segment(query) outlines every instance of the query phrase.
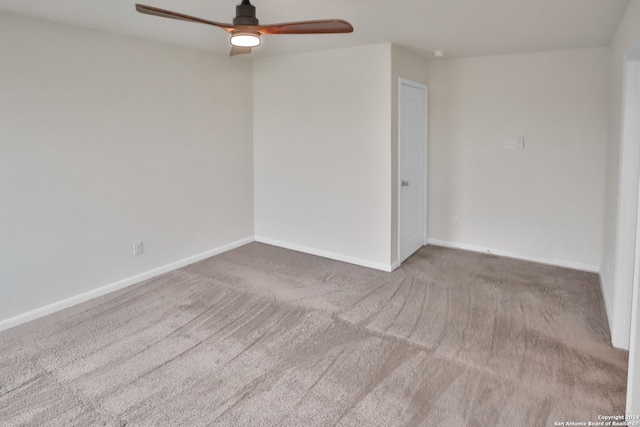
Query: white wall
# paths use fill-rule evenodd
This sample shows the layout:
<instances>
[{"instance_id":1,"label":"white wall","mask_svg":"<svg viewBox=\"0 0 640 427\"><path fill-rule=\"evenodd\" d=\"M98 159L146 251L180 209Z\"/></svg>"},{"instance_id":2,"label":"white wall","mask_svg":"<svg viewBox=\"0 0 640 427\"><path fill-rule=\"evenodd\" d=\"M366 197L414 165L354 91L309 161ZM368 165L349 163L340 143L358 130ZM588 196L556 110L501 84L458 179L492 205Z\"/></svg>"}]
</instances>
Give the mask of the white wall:
<instances>
[{"instance_id":1,"label":"white wall","mask_svg":"<svg viewBox=\"0 0 640 427\"><path fill-rule=\"evenodd\" d=\"M431 242L480 250L589 270L597 271L600 264L608 103L608 50L604 48L585 49L458 59L432 60L429 64L429 215L428 234ZM503 147L506 139L525 139L525 150L508 150ZM454 216L459 216L459 226L454 224Z\"/></svg>"},{"instance_id":2,"label":"white wall","mask_svg":"<svg viewBox=\"0 0 640 427\"><path fill-rule=\"evenodd\" d=\"M629 202L633 204L634 195L629 195L628 185L637 179L637 171L627 162L621 162L621 155L625 154L622 149L623 83L623 72L625 64L625 55L634 42L640 39L640 1L632 0L619 26L611 46L610 63L611 67L609 133L608 132L605 208L603 240L602 272L601 277L607 312L612 333L613 344L618 347L629 349L629 337L634 243L632 237L634 233L630 226L634 225L635 217L631 211L637 206L629 206ZM625 197L619 198L622 193Z\"/></svg>"},{"instance_id":3,"label":"white wall","mask_svg":"<svg viewBox=\"0 0 640 427\"><path fill-rule=\"evenodd\" d=\"M229 244L253 235L251 68L250 62L103 33L0 13L0 174L0 321ZM144 240L144 254L132 257L132 241Z\"/></svg>"},{"instance_id":4,"label":"white wall","mask_svg":"<svg viewBox=\"0 0 640 427\"><path fill-rule=\"evenodd\" d=\"M274 57L254 60L254 127L255 227L257 240L382 269L390 267L391 203L390 119L391 115L391 46L387 44L376 45Z\"/></svg>"}]
</instances>

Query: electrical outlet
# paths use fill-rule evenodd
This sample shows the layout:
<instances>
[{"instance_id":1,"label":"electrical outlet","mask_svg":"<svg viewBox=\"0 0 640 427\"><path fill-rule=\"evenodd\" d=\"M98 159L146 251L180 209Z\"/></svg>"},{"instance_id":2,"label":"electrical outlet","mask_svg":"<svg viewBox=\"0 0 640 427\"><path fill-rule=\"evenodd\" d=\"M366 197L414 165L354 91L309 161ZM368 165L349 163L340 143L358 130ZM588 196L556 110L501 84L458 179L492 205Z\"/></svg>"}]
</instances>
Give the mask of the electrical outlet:
<instances>
[{"instance_id":1,"label":"electrical outlet","mask_svg":"<svg viewBox=\"0 0 640 427\"><path fill-rule=\"evenodd\" d=\"M142 254L143 250L143 246L142 241L137 241L133 243L133 255L136 256Z\"/></svg>"},{"instance_id":2,"label":"electrical outlet","mask_svg":"<svg viewBox=\"0 0 640 427\"><path fill-rule=\"evenodd\" d=\"M460 224L460 217L458 216L454 216L454 224L455 226L459 226Z\"/></svg>"}]
</instances>

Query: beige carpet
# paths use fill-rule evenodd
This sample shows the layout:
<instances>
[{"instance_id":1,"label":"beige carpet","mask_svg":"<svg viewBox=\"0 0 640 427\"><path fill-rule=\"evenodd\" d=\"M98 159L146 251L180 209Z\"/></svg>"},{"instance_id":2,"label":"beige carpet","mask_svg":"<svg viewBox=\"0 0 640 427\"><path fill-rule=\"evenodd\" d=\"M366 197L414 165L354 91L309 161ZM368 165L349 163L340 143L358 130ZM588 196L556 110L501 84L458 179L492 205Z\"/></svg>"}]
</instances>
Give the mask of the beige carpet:
<instances>
[{"instance_id":1,"label":"beige carpet","mask_svg":"<svg viewBox=\"0 0 640 427\"><path fill-rule=\"evenodd\" d=\"M425 246L394 273L385 273L254 243L0 334L0 425L42 426L553 426L555 421L596 421L599 415L623 414L628 353L611 347L597 275L467 252Z\"/></svg>"}]
</instances>

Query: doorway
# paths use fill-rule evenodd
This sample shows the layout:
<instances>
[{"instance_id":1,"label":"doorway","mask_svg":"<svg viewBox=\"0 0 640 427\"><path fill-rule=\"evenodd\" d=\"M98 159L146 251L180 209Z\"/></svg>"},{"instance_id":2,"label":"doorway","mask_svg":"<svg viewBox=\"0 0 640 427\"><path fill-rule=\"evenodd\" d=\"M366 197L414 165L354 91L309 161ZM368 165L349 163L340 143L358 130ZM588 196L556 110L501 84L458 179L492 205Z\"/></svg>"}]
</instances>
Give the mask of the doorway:
<instances>
[{"instance_id":1,"label":"doorway","mask_svg":"<svg viewBox=\"0 0 640 427\"><path fill-rule=\"evenodd\" d=\"M398 193L399 197L398 210L399 262L402 262L419 249L426 244L427 213L427 86L403 78L399 78L398 101L398 160L399 164L398 171Z\"/></svg>"}]
</instances>

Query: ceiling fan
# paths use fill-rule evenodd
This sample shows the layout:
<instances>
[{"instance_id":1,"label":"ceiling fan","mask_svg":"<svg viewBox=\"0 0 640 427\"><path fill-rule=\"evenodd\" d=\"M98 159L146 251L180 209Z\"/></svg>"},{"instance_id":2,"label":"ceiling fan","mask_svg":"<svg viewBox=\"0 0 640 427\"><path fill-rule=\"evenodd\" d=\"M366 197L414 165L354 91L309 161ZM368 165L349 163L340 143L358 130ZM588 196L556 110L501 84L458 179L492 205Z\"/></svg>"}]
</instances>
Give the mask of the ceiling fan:
<instances>
[{"instance_id":1,"label":"ceiling fan","mask_svg":"<svg viewBox=\"0 0 640 427\"><path fill-rule=\"evenodd\" d=\"M353 32L353 27L349 22L338 19L291 22L265 25L260 25L255 13L255 7L247 0L243 0L236 7L236 14L232 24L211 21L175 12L141 4L136 4L136 10L141 13L163 17L211 25L221 28L231 34L230 42L232 46L230 56L250 53L252 48L260 45L260 36L267 34L315 34L338 33L348 33Z\"/></svg>"}]
</instances>

